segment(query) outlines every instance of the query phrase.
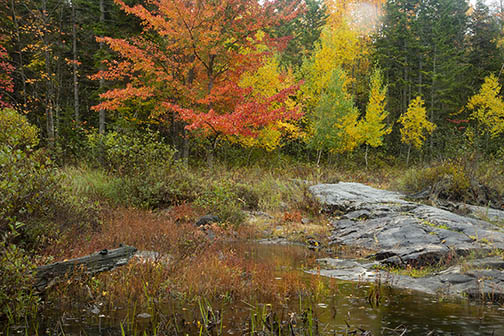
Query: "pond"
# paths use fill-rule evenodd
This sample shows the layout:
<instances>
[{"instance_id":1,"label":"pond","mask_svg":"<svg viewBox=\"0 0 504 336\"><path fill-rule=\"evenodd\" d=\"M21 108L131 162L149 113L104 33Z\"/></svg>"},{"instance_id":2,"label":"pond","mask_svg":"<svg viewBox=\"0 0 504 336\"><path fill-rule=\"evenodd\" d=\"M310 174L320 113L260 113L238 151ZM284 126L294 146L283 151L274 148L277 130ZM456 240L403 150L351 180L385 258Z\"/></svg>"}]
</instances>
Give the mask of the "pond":
<instances>
[{"instance_id":1,"label":"pond","mask_svg":"<svg viewBox=\"0 0 504 336\"><path fill-rule=\"evenodd\" d=\"M252 243L239 243L228 247L254 261L273 265L271 277L280 284L285 281L292 281L292 272L296 273L301 281L308 283L316 283L317 292L307 297L301 289L297 297L277 302L270 297L258 297L255 302L224 300L217 303L202 299L197 302L186 302L174 298L168 302L160 302L156 311L137 311L135 307L116 307L109 312L103 307L92 307L76 304L69 309L55 306L45 312L35 333L57 335L144 335L158 334L163 335L266 335L275 334L298 335L344 335L348 334L371 335L504 335L504 308L499 306L473 303L466 300L432 296L421 293L390 288L372 283L347 282L322 277L303 272L316 266L315 259L323 256L320 252L308 250L305 246ZM19 326L6 329L1 334L33 334L23 327Z\"/></svg>"}]
</instances>

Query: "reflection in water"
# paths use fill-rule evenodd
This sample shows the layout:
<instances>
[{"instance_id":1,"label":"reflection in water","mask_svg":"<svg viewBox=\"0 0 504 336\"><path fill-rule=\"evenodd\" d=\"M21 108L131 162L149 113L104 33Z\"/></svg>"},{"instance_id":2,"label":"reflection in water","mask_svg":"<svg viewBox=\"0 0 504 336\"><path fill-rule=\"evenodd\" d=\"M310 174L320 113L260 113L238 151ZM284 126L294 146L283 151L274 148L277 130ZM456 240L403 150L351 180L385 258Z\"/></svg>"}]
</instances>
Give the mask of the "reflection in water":
<instances>
[{"instance_id":1,"label":"reflection in water","mask_svg":"<svg viewBox=\"0 0 504 336\"><path fill-rule=\"evenodd\" d=\"M313 252L302 246L290 245L273 245L253 243L241 244L228 246L238 253L258 263L266 263L273 266L274 271L270 276L278 282L280 288L283 281L291 281L289 274L295 272L302 281L313 284L315 282L318 289L313 297L303 295L302 290L294 301L272 302L272 297L259 297L256 302L230 302L224 305L212 307L222 313L222 324L223 334L231 334L242 335L247 329L247 323L251 315L267 309L274 312L282 320L301 316L308 306L313 309L313 314L319 322L319 330L322 335L344 335L348 325L370 331L375 335L398 335L393 329L402 326L407 328L407 335L425 335L434 330L433 335L504 335L504 319L503 308L496 306L484 306L463 301L448 300L415 292L385 288L380 305L372 307L367 298L373 284L345 282L307 274L302 271L316 267L315 259L323 256L318 252ZM47 319L47 324L53 330L59 329L58 335L121 335L121 325L125 325L140 313L132 307L121 308L117 307L112 311L93 314L90 309L83 309L77 305L75 311L53 311ZM191 335L199 333L196 321L200 316L200 308L197 303L190 305L175 301L161 304L164 318L188 326L183 332ZM142 328L150 325L152 321L147 318L137 324L137 329L124 334L142 334ZM157 323L162 323L164 319L158 319Z\"/></svg>"},{"instance_id":2,"label":"reflection in water","mask_svg":"<svg viewBox=\"0 0 504 336\"><path fill-rule=\"evenodd\" d=\"M367 298L371 285L337 281L336 293L330 293L321 299L322 305L314 304L314 309L320 322L325 325L329 334L345 330L346 322L351 326L371 331L376 335L387 334L387 330L403 326L408 329L407 335L425 335L432 331L436 334L457 335L504 335L504 308L473 303L462 300L450 300L412 291L387 288L384 302L378 307L370 307ZM312 266L313 259L319 257L316 252L312 252L300 246L249 245L250 254L259 259L281 265L301 269ZM328 283L335 279L323 279Z\"/></svg>"}]
</instances>

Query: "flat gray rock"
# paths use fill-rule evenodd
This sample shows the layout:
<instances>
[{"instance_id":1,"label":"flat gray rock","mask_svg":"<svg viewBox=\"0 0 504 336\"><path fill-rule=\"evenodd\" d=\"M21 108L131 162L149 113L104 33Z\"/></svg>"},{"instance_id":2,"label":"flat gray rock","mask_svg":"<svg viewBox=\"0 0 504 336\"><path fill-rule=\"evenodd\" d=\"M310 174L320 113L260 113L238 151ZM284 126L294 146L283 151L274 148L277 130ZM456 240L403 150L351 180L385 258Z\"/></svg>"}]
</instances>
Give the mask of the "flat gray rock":
<instances>
[{"instance_id":1,"label":"flat gray rock","mask_svg":"<svg viewBox=\"0 0 504 336\"><path fill-rule=\"evenodd\" d=\"M312 186L309 190L322 204L326 211L338 216L332 223L333 229L330 243L348 245L376 251L376 259L383 260L396 256L392 261L417 266L435 264L453 255L467 255L473 251L497 249L504 249L504 233L501 227L486 221L453 213L439 208L405 200L401 193L376 189L362 184L341 182L337 184L323 184Z\"/></svg>"},{"instance_id":2,"label":"flat gray rock","mask_svg":"<svg viewBox=\"0 0 504 336\"><path fill-rule=\"evenodd\" d=\"M469 213L469 215L475 218L492 221L499 225L504 225L504 211L487 207L478 206L472 205L462 204L461 207L467 209Z\"/></svg>"},{"instance_id":3,"label":"flat gray rock","mask_svg":"<svg viewBox=\"0 0 504 336\"><path fill-rule=\"evenodd\" d=\"M374 251L369 256L381 264L399 267L409 266L418 267L434 265L450 264L459 257L471 255L487 255L490 251L504 250L504 231L497 221L504 219L504 212L499 210L470 206L467 217L462 215L431 206L406 200L404 194L373 188L362 184L341 182L336 184L321 184L310 187L310 191L321 203L325 211L333 215L330 244L343 245ZM474 288L481 289L482 297L486 298L492 293L492 298L504 299L504 260L498 256L481 260L474 260L468 265L468 269L479 269L472 272L463 272L461 267L453 268L449 271L422 278L415 278L394 274L390 283L397 287L419 290L429 293L443 293L475 297ZM324 260L327 269L320 270L320 274L347 280L363 280L370 281L378 275L383 278L387 274L371 269L373 263L345 262ZM474 215L475 211L487 211L487 217Z\"/></svg>"},{"instance_id":4,"label":"flat gray rock","mask_svg":"<svg viewBox=\"0 0 504 336\"><path fill-rule=\"evenodd\" d=\"M375 267L378 263L365 261L324 258L318 260L321 269L317 270L307 271L311 274L317 274L346 281L371 282L376 282L398 288L423 292L432 295L439 295L465 297L476 300L490 301L500 303L504 303L504 272L496 270L480 270L462 271L460 267L453 267L447 270L424 277L413 277L386 271Z\"/></svg>"},{"instance_id":5,"label":"flat gray rock","mask_svg":"<svg viewBox=\"0 0 504 336\"><path fill-rule=\"evenodd\" d=\"M348 281L373 281L378 273L372 269L375 263L364 262L360 262L352 260L344 259L323 258L317 260L322 269L318 270L308 271L308 273L315 274L319 274L323 276L335 278Z\"/></svg>"},{"instance_id":6,"label":"flat gray rock","mask_svg":"<svg viewBox=\"0 0 504 336\"><path fill-rule=\"evenodd\" d=\"M475 260L470 261L468 264L471 268L478 269L491 269L504 270L504 259L501 257L494 256L492 257L487 257Z\"/></svg>"}]
</instances>

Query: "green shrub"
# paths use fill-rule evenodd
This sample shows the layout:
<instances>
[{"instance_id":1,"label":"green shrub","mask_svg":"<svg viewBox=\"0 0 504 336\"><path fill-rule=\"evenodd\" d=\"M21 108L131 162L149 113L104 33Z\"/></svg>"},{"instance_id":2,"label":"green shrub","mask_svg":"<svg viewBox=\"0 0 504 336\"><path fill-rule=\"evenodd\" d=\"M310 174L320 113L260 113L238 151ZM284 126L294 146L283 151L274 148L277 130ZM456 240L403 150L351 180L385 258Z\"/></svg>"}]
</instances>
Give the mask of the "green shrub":
<instances>
[{"instance_id":1,"label":"green shrub","mask_svg":"<svg viewBox=\"0 0 504 336\"><path fill-rule=\"evenodd\" d=\"M464 195L469 191L471 184L471 180L464 168L464 166L456 162L450 161L431 167L418 169L409 169L398 181L398 185L401 190L410 193L422 191L428 188L443 187L443 192L444 192L450 195L455 199L463 199Z\"/></svg>"},{"instance_id":2,"label":"green shrub","mask_svg":"<svg viewBox=\"0 0 504 336\"><path fill-rule=\"evenodd\" d=\"M95 169L87 167L80 167L68 166L62 169L62 174L64 178L63 182L71 192L79 197L102 201L107 200L114 200L120 196L115 195L117 192L113 186L120 184L121 178L107 173L102 169Z\"/></svg>"},{"instance_id":3,"label":"green shrub","mask_svg":"<svg viewBox=\"0 0 504 336\"><path fill-rule=\"evenodd\" d=\"M7 109L0 110L0 146L7 146L13 149L23 149L32 148L38 145L39 140L38 137L38 128L30 124L24 116L16 112L15 110L6 108Z\"/></svg>"},{"instance_id":4,"label":"green shrub","mask_svg":"<svg viewBox=\"0 0 504 336\"><path fill-rule=\"evenodd\" d=\"M152 209L157 208L164 208L173 205L177 205L186 202L191 202L197 199L202 193L204 189L204 182L197 176L193 174L187 169L180 165L176 164L169 169L161 167L151 167L142 174L123 176L120 180L116 181L114 188L116 192L115 195L117 203L125 205L131 205L137 207Z\"/></svg>"},{"instance_id":5,"label":"green shrub","mask_svg":"<svg viewBox=\"0 0 504 336\"><path fill-rule=\"evenodd\" d=\"M491 169L487 162L483 165L474 161L452 160L454 161L447 161L432 167L417 169L410 169L397 180L396 184L399 189L408 193L420 192L429 189L431 197L453 201L457 201L479 205L500 208L504 205L502 191L498 188L499 182L503 179L495 176L497 173L495 169Z\"/></svg>"},{"instance_id":6,"label":"green shrub","mask_svg":"<svg viewBox=\"0 0 504 336\"><path fill-rule=\"evenodd\" d=\"M9 228L18 223L24 223L16 239L16 243L22 243L24 247L31 249L43 246L52 237L57 237L60 230L67 228L74 228L79 225L97 224L97 209L87 199L77 198L64 188L62 182L62 176L47 156L40 151L34 152L29 149L37 144L37 129L29 124L24 117L18 115L12 110L3 110L2 119L7 131L2 134L0 145L0 235L9 232ZM15 128L19 127L22 132Z\"/></svg>"},{"instance_id":7,"label":"green shrub","mask_svg":"<svg viewBox=\"0 0 504 336\"><path fill-rule=\"evenodd\" d=\"M57 237L60 230L78 226L97 225L98 211L95 205L84 198L79 198L70 193L63 185L62 180L64 178L48 159L40 153L29 155L19 150L12 150L5 146L0 148L0 233L8 230L9 225L19 222L24 224L18 242L22 241L26 248L33 248L42 247L52 237Z\"/></svg>"},{"instance_id":8,"label":"green shrub","mask_svg":"<svg viewBox=\"0 0 504 336\"><path fill-rule=\"evenodd\" d=\"M0 242L0 320L7 319L9 323L16 323L28 316L35 316L40 299L35 292L34 287L34 279L33 272L35 267L23 249L20 248L13 244L7 244L8 236L13 234L6 234Z\"/></svg>"},{"instance_id":9,"label":"green shrub","mask_svg":"<svg viewBox=\"0 0 504 336\"><path fill-rule=\"evenodd\" d=\"M195 201L196 205L200 206L210 213L219 217L221 221L229 223L236 226L242 224L245 218L245 214L242 210L242 205L238 198L233 186L230 182L226 181L224 182L211 184Z\"/></svg>"},{"instance_id":10,"label":"green shrub","mask_svg":"<svg viewBox=\"0 0 504 336\"><path fill-rule=\"evenodd\" d=\"M175 149L161 141L159 133L149 131L144 133L137 132L129 134L114 132L110 132L104 135L93 133L89 135L88 140L89 152L91 161L99 159L99 164L109 171L118 174L123 175L144 174L148 169L160 167L167 170L174 162Z\"/></svg>"},{"instance_id":11,"label":"green shrub","mask_svg":"<svg viewBox=\"0 0 504 336\"><path fill-rule=\"evenodd\" d=\"M110 202L119 205L151 209L162 208L187 202L192 202L204 191L204 184L202 179L180 164L176 163L169 167L150 167L140 174L116 175L107 172L101 169L67 167L64 171L66 177L65 182L75 194L97 200Z\"/></svg>"},{"instance_id":12,"label":"green shrub","mask_svg":"<svg viewBox=\"0 0 504 336\"><path fill-rule=\"evenodd\" d=\"M208 182L204 180L204 178L195 174L188 168L180 164L175 164L168 174L158 177L163 179L167 190L166 197L171 200L171 204L180 204L186 202L194 202L204 191Z\"/></svg>"},{"instance_id":13,"label":"green shrub","mask_svg":"<svg viewBox=\"0 0 504 336\"><path fill-rule=\"evenodd\" d=\"M89 154L92 159L100 158L102 159L94 162L104 168L107 173L100 173L109 177L108 181L88 179L89 172L83 172L80 177L80 184L90 184L95 194L108 199L117 204L145 208L161 208L187 201L192 201L197 198L201 191L200 183L188 170L174 160L175 149L162 141L159 133L148 131L143 133L137 132L129 134L114 132L110 132L105 135L101 135L94 133L88 137Z\"/></svg>"},{"instance_id":14,"label":"green shrub","mask_svg":"<svg viewBox=\"0 0 504 336\"><path fill-rule=\"evenodd\" d=\"M256 190L251 187L247 185L238 183L233 188L237 198L242 204L242 207L246 210L257 210L259 206L259 202L260 198Z\"/></svg>"}]
</instances>

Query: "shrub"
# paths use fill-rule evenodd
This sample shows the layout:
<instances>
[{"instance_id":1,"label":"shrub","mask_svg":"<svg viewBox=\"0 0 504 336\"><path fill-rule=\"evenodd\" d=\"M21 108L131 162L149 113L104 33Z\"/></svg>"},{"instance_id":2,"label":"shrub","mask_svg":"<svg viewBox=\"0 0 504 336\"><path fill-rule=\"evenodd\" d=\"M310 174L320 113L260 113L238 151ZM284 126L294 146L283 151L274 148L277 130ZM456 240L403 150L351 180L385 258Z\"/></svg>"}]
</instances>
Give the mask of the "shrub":
<instances>
[{"instance_id":1,"label":"shrub","mask_svg":"<svg viewBox=\"0 0 504 336\"><path fill-rule=\"evenodd\" d=\"M58 231L63 228L97 223L97 209L85 199L77 198L64 188L61 182L63 177L54 166L48 157L41 152L22 151L21 147L28 149L37 143L35 136L38 132L21 116L17 117L9 110L10 119L17 122L8 124L23 129L26 133L22 134L11 128L7 127L7 136L3 136L0 145L0 235L9 232L9 228L18 223L25 223L16 238L16 243L22 243L27 248L34 248L43 246L49 238L58 236ZM7 120L4 114L3 121Z\"/></svg>"},{"instance_id":2,"label":"shrub","mask_svg":"<svg viewBox=\"0 0 504 336\"><path fill-rule=\"evenodd\" d=\"M204 189L204 183L201 178L193 174L186 168L177 164L171 167L171 169L162 167L150 167L142 174L124 176L115 182L118 183L114 186L117 203L125 205L132 205L138 207L151 209L158 208L163 208L174 205L178 205L187 202L191 202L197 199L202 193Z\"/></svg>"},{"instance_id":3,"label":"shrub","mask_svg":"<svg viewBox=\"0 0 504 336\"><path fill-rule=\"evenodd\" d=\"M159 133L150 131L142 132L137 131L130 134L111 132L105 135L91 134L88 138L89 155L93 158L92 162L104 168L106 172L101 174L109 176L109 182L99 183L103 187L92 186L91 188L115 203L121 205L152 209L166 207L196 200L206 188L202 178L194 174L186 167L174 159L176 150L162 141ZM100 182L102 179L91 181L88 177L84 177L84 183ZM80 177L90 174L84 170ZM93 162L94 158L103 158Z\"/></svg>"},{"instance_id":4,"label":"shrub","mask_svg":"<svg viewBox=\"0 0 504 336\"><path fill-rule=\"evenodd\" d=\"M35 147L39 143L38 135L38 131L37 127L30 125L26 118L12 109L4 109L0 111L0 134L0 145L7 146L13 149L27 149Z\"/></svg>"},{"instance_id":5,"label":"shrub","mask_svg":"<svg viewBox=\"0 0 504 336\"><path fill-rule=\"evenodd\" d=\"M6 319L11 323L16 323L26 316L35 314L39 303L39 297L35 294L33 272L35 267L26 254L24 250L13 244L7 243L7 236L6 234L0 242L0 320Z\"/></svg>"},{"instance_id":6,"label":"shrub","mask_svg":"<svg viewBox=\"0 0 504 336\"><path fill-rule=\"evenodd\" d=\"M66 228L74 228L78 226L97 225L97 207L85 198L78 198L71 194L62 184L63 177L53 165L50 160L39 153L30 156L19 150L12 150L4 146L0 150L0 232L6 232L9 226L17 222L24 223L18 242L22 241L26 248L34 248L43 246L50 237L57 237L60 230Z\"/></svg>"},{"instance_id":7,"label":"shrub","mask_svg":"<svg viewBox=\"0 0 504 336\"><path fill-rule=\"evenodd\" d=\"M102 187L94 186L92 188L106 198L118 204L143 208L160 208L195 200L201 192L201 182L185 168L174 160L175 149L162 141L159 133L148 131L128 134L116 132L110 132L105 135L101 135L94 133L88 137L89 152L93 162L97 157L102 159L94 162L105 169L106 175L112 174L108 182L101 183ZM82 175L88 175L85 171Z\"/></svg>"},{"instance_id":8,"label":"shrub","mask_svg":"<svg viewBox=\"0 0 504 336\"><path fill-rule=\"evenodd\" d=\"M473 162L447 161L432 167L417 169L409 169L403 176L397 180L397 184L398 188L406 192L411 193L418 192L430 189L431 197L454 201L459 201L478 205L489 206L500 208L503 204L503 196L497 189L487 185L485 182L488 178L478 172L477 164Z\"/></svg>"},{"instance_id":9,"label":"shrub","mask_svg":"<svg viewBox=\"0 0 504 336\"><path fill-rule=\"evenodd\" d=\"M162 208L194 201L204 191L204 183L202 179L180 164L176 163L170 167L150 167L141 174L118 175L107 172L102 169L68 167L64 169L66 178L65 183L78 195L102 201L108 201L114 204L149 209Z\"/></svg>"},{"instance_id":10,"label":"shrub","mask_svg":"<svg viewBox=\"0 0 504 336\"><path fill-rule=\"evenodd\" d=\"M226 181L219 183L215 183L210 186L196 199L195 203L214 215L218 216L223 221L236 226L244 222L245 216L241 208L240 202L232 184Z\"/></svg>"},{"instance_id":11,"label":"shrub","mask_svg":"<svg viewBox=\"0 0 504 336\"><path fill-rule=\"evenodd\" d=\"M63 182L73 194L83 198L89 198L95 200L114 200L119 198L117 191L114 186L121 184L121 178L116 176L112 176L103 170L101 169L95 169L87 167L79 167L67 166L61 171L64 178Z\"/></svg>"},{"instance_id":12,"label":"shrub","mask_svg":"<svg viewBox=\"0 0 504 336\"><path fill-rule=\"evenodd\" d=\"M89 152L92 161L97 158L101 158L100 164L108 171L122 175L142 174L152 167L161 167L167 170L174 162L173 158L176 151L170 146L162 142L159 133L150 131L143 133L137 132L130 134L126 134L115 132L110 132L104 135L93 133L88 136Z\"/></svg>"},{"instance_id":13,"label":"shrub","mask_svg":"<svg viewBox=\"0 0 504 336\"><path fill-rule=\"evenodd\" d=\"M418 192L430 188L436 188L443 187L443 193L446 193L450 198L460 200L468 191L470 187L470 179L467 175L462 165L449 161L435 166L421 169L409 169L399 180L399 185L400 189L409 192Z\"/></svg>"},{"instance_id":14,"label":"shrub","mask_svg":"<svg viewBox=\"0 0 504 336\"><path fill-rule=\"evenodd\" d=\"M257 192L253 188L249 186L244 184L238 183L233 188L237 198L242 204L242 207L246 210L257 210L259 206L259 202L260 198Z\"/></svg>"}]
</instances>

